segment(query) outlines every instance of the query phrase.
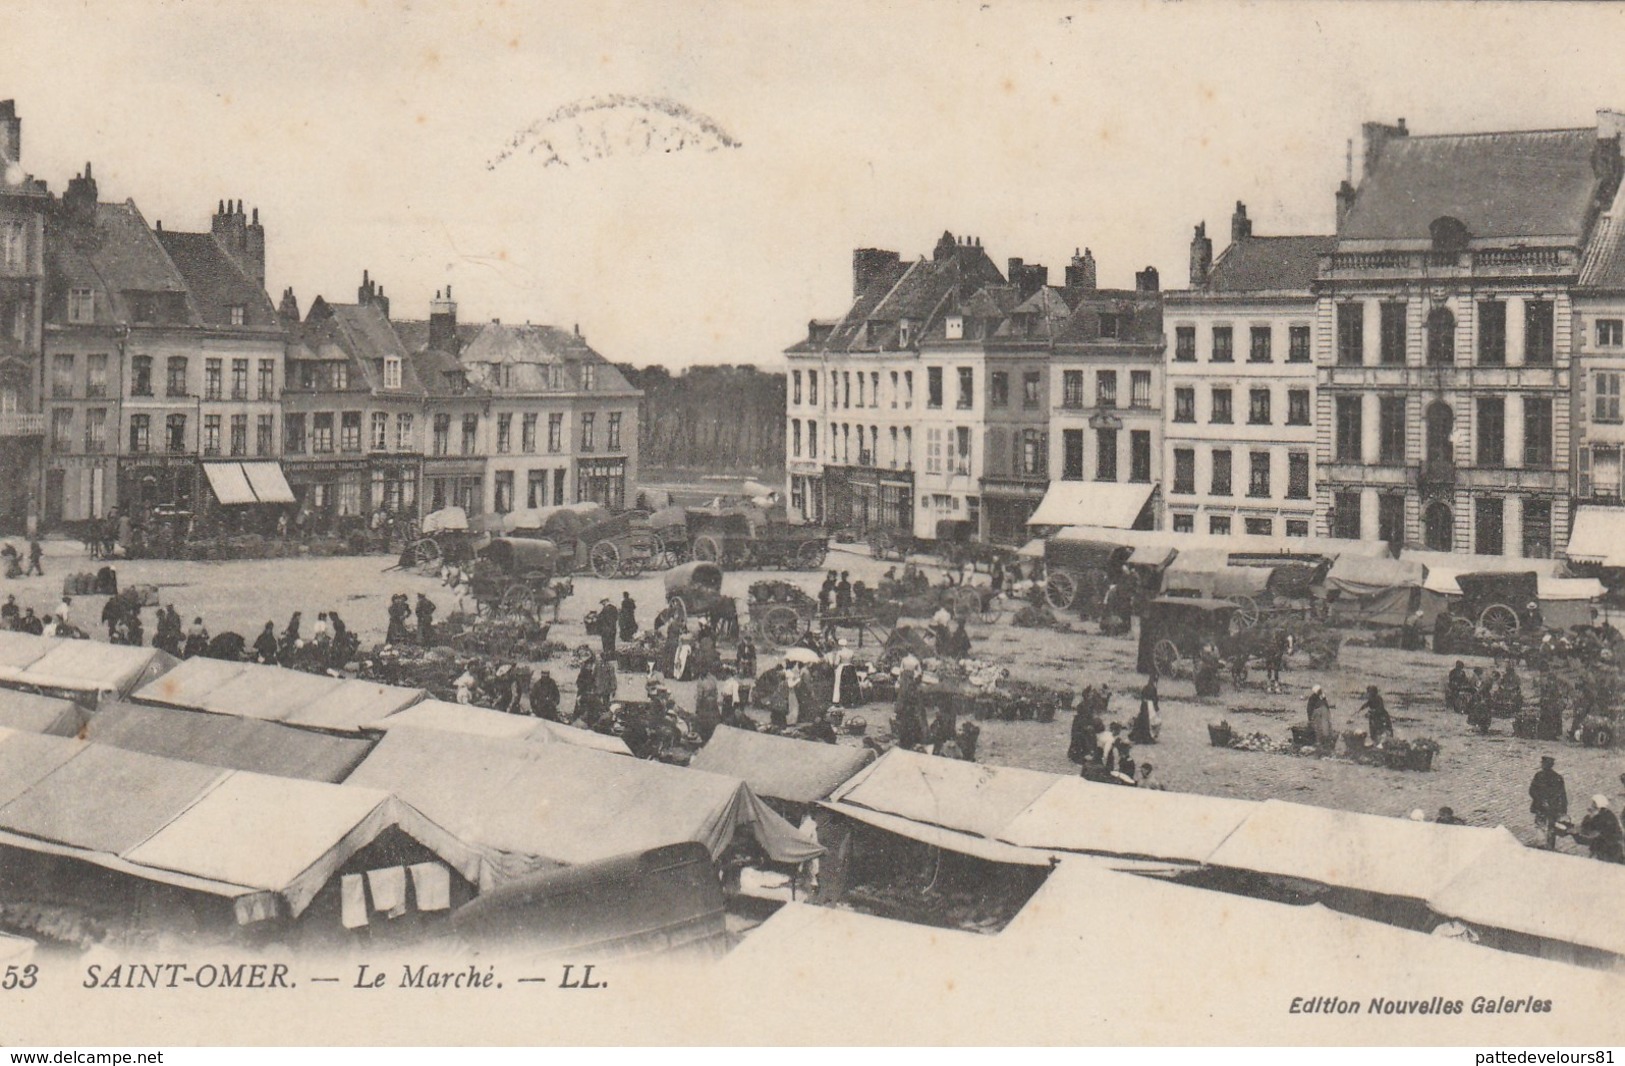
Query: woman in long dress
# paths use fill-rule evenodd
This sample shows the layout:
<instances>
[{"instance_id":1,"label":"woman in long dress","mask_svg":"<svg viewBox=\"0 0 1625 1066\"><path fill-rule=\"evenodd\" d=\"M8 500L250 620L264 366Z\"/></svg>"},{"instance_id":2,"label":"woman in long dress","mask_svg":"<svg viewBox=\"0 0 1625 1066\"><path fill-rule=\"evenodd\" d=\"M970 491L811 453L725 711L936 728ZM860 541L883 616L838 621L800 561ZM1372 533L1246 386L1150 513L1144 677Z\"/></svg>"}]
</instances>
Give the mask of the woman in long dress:
<instances>
[{"instance_id":1,"label":"woman in long dress","mask_svg":"<svg viewBox=\"0 0 1625 1066\"><path fill-rule=\"evenodd\" d=\"M1335 734L1331 714L1331 706L1320 685L1316 684L1312 688L1307 708L1309 726L1317 742L1322 743L1329 743Z\"/></svg>"}]
</instances>

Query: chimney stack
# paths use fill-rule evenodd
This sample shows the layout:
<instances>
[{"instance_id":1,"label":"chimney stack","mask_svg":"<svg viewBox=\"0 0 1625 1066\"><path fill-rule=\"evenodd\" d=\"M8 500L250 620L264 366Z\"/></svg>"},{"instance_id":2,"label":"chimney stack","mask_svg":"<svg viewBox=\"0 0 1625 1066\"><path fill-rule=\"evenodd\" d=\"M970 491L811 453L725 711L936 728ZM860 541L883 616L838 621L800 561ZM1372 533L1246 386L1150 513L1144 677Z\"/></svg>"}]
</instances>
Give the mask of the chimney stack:
<instances>
[{"instance_id":1,"label":"chimney stack","mask_svg":"<svg viewBox=\"0 0 1625 1066\"><path fill-rule=\"evenodd\" d=\"M1362 125L1364 141L1363 177L1368 177L1375 168L1385 147L1390 141L1408 136L1405 118L1399 118L1396 125L1391 126L1377 122L1367 122Z\"/></svg>"},{"instance_id":2,"label":"chimney stack","mask_svg":"<svg viewBox=\"0 0 1625 1066\"><path fill-rule=\"evenodd\" d=\"M1065 288L1083 291L1093 291L1097 286L1097 276L1096 263L1091 249L1085 248L1080 253L1076 251L1065 271Z\"/></svg>"},{"instance_id":3,"label":"chimney stack","mask_svg":"<svg viewBox=\"0 0 1625 1066\"><path fill-rule=\"evenodd\" d=\"M1336 202L1336 231L1340 236L1344 228L1345 221L1354 204L1356 193L1354 185L1349 181L1345 180L1340 185L1335 194Z\"/></svg>"},{"instance_id":4,"label":"chimney stack","mask_svg":"<svg viewBox=\"0 0 1625 1066\"><path fill-rule=\"evenodd\" d=\"M457 306L452 297L452 292L449 284L444 291L444 297L438 290L430 306L428 347L455 356L459 355L460 347L457 329Z\"/></svg>"},{"instance_id":5,"label":"chimney stack","mask_svg":"<svg viewBox=\"0 0 1625 1066\"><path fill-rule=\"evenodd\" d=\"M383 287L370 278L370 272L364 269L363 280L357 291L357 303L364 306L368 305L377 306L385 318L389 317L389 301L384 292Z\"/></svg>"},{"instance_id":6,"label":"chimney stack","mask_svg":"<svg viewBox=\"0 0 1625 1066\"><path fill-rule=\"evenodd\" d=\"M1205 222L1196 225L1190 249L1190 288L1197 289L1206 287L1213 260L1213 251L1212 240L1206 235Z\"/></svg>"},{"instance_id":7,"label":"chimney stack","mask_svg":"<svg viewBox=\"0 0 1625 1066\"><path fill-rule=\"evenodd\" d=\"M8 164L16 164L21 162L21 121L16 112L15 101L11 99L0 100L0 171Z\"/></svg>"},{"instance_id":8,"label":"chimney stack","mask_svg":"<svg viewBox=\"0 0 1625 1066\"><path fill-rule=\"evenodd\" d=\"M94 223L99 196L97 185L93 177L91 164L87 162L83 172L70 180L63 196L63 202L70 218L82 224Z\"/></svg>"},{"instance_id":9,"label":"chimney stack","mask_svg":"<svg viewBox=\"0 0 1625 1066\"><path fill-rule=\"evenodd\" d=\"M258 208L254 208L252 217L252 221L247 223L244 229L244 246L239 258L239 264L254 281L259 288L263 289L265 280L265 231L259 220Z\"/></svg>"},{"instance_id":10,"label":"chimney stack","mask_svg":"<svg viewBox=\"0 0 1625 1066\"><path fill-rule=\"evenodd\" d=\"M1231 241L1233 245L1251 237L1252 233L1252 223L1247 214L1246 205L1238 199L1232 217Z\"/></svg>"},{"instance_id":11,"label":"chimney stack","mask_svg":"<svg viewBox=\"0 0 1625 1066\"><path fill-rule=\"evenodd\" d=\"M1011 257L1008 261L1008 282L1016 287L1021 299L1026 300L1048 284L1048 267L1038 264L1026 264L1022 258Z\"/></svg>"},{"instance_id":12,"label":"chimney stack","mask_svg":"<svg viewBox=\"0 0 1625 1066\"><path fill-rule=\"evenodd\" d=\"M1154 266L1148 266L1143 270L1136 273L1136 291L1140 293L1157 293L1160 288L1160 282L1159 273Z\"/></svg>"},{"instance_id":13,"label":"chimney stack","mask_svg":"<svg viewBox=\"0 0 1625 1066\"><path fill-rule=\"evenodd\" d=\"M292 286L287 286L282 295L277 312L279 319L286 325L296 325L300 320L299 305Z\"/></svg>"}]
</instances>

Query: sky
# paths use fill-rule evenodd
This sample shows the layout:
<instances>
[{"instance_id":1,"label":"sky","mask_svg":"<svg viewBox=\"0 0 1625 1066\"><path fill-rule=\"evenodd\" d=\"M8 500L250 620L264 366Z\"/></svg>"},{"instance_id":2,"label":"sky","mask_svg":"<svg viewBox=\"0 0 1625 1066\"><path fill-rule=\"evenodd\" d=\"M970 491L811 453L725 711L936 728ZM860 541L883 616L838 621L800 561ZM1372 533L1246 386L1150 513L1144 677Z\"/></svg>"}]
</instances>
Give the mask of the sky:
<instances>
[{"instance_id":1,"label":"sky","mask_svg":"<svg viewBox=\"0 0 1625 1066\"><path fill-rule=\"evenodd\" d=\"M1185 284L1192 226L1203 219L1222 250L1235 201L1246 201L1258 234L1331 232L1335 189L1362 121L1405 118L1413 133L1592 126L1598 107L1625 108L1624 7L1468 3L1106 3L928 0L525 3L282 0L277 3L0 1L0 98L14 97L23 120L23 167L58 191L90 160L104 200L131 199L168 229L206 229L218 199L241 199L267 226L269 292L351 301L364 268L386 288L396 317L424 317L435 290L452 285L462 319L578 325L594 348L618 363L778 363L812 318L839 316L851 299L851 249L875 246L925 256L944 229L977 237L1001 269L1011 255L1049 265L1054 283L1077 247L1094 251L1102 285L1132 287L1135 270L1155 265L1168 289Z\"/></svg>"}]
</instances>

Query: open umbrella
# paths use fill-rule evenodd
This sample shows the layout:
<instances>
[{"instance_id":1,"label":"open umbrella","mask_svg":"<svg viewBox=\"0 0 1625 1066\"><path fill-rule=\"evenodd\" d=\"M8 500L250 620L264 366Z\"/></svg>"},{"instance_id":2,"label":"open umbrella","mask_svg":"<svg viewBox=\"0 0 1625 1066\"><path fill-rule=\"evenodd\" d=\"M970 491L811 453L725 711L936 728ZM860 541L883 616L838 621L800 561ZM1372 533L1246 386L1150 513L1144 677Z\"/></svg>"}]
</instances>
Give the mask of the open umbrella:
<instances>
[{"instance_id":1,"label":"open umbrella","mask_svg":"<svg viewBox=\"0 0 1625 1066\"><path fill-rule=\"evenodd\" d=\"M803 646L796 646L785 650L783 657L786 662L796 662L808 664L821 662L822 658L817 652Z\"/></svg>"}]
</instances>

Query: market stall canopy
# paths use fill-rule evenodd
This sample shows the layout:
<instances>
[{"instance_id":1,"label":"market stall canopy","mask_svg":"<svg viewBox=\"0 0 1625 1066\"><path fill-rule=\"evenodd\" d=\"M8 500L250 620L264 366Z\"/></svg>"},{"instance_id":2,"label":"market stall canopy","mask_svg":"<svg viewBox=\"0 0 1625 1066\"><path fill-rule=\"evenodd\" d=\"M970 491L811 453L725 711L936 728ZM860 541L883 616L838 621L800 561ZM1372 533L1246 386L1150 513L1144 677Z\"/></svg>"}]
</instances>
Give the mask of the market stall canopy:
<instances>
[{"instance_id":1,"label":"market stall canopy","mask_svg":"<svg viewBox=\"0 0 1625 1066\"><path fill-rule=\"evenodd\" d=\"M71 700L45 696L20 691L0 690L0 727L26 732L65 737L77 736L89 714L83 706Z\"/></svg>"},{"instance_id":2,"label":"market stall canopy","mask_svg":"<svg viewBox=\"0 0 1625 1066\"><path fill-rule=\"evenodd\" d=\"M1255 802L1203 795L1123 787L1062 777L1003 828L998 837L1008 843L1025 847L1201 863L1258 807Z\"/></svg>"},{"instance_id":3,"label":"market stall canopy","mask_svg":"<svg viewBox=\"0 0 1625 1066\"><path fill-rule=\"evenodd\" d=\"M1503 828L1487 829L1444 825L1298 804L1271 799L1257 805L1254 811L1207 859L1210 864L1377 894L1427 901L1490 848L1516 840Z\"/></svg>"},{"instance_id":4,"label":"market stall canopy","mask_svg":"<svg viewBox=\"0 0 1625 1066\"><path fill-rule=\"evenodd\" d=\"M1156 490L1156 484L1071 481L1053 481L1041 502L1027 522L1027 526L1070 526L1091 523L1109 528L1130 529L1136 525Z\"/></svg>"},{"instance_id":5,"label":"market stall canopy","mask_svg":"<svg viewBox=\"0 0 1625 1066\"><path fill-rule=\"evenodd\" d=\"M1606 567L1625 567L1625 508L1588 505L1581 505L1576 512L1565 554L1568 560L1575 563L1597 564Z\"/></svg>"},{"instance_id":6,"label":"market stall canopy","mask_svg":"<svg viewBox=\"0 0 1625 1066\"><path fill-rule=\"evenodd\" d=\"M468 516L463 508L453 506L431 512L424 517L420 525L421 531L425 536L441 532L466 532L469 528Z\"/></svg>"},{"instance_id":7,"label":"market stall canopy","mask_svg":"<svg viewBox=\"0 0 1625 1066\"><path fill-rule=\"evenodd\" d=\"M1346 595L1363 598L1376 595L1395 588L1408 589L1422 586L1426 573L1425 567L1415 560L1345 555L1335 560L1324 581L1328 589L1334 589Z\"/></svg>"},{"instance_id":8,"label":"market stall canopy","mask_svg":"<svg viewBox=\"0 0 1625 1066\"><path fill-rule=\"evenodd\" d=\"M1484 851L1428 900L1436 912L1471 923L1625 956L1625 924L1618 920L1619 902L1625 898L1625 866L1560 853L1524 847L1514 842Z\"/></svg>"},{"instance_id":9,"label":"market stall canopy","mask_svg":"<svg viewBox=\"0 0 1625 1066\"><path fill-rule=\"evenodd\" d=\"M280 465L274 462L244 462L242 467L249 483L260 503L271 504L292 504L297 502L295 497Z\"/></svg>"},{"instance_id":10,"label":"market stall canopy","mask_svg":"<svg viewBox=\"0 0 1625 1066\"><path fill-rule=\"evenodd\" d=\"M422 690L339 678L259 664L227 662L196 657L181 662L168 674L134 692L133 699L141 703L181 708L350 733L375 725L388 716L423 699L427 694Z\"/></svg>"},{"instance_id":11,"label":"market stall canopy","mask_svg":"<svg viewBox=\"0 0 1625 1066\"><path fill-rule=\"evenodd\" d=\"M193 711L116 702L101 705L86 726L85 739L117 748L221 768L246 770L267 775L336 783L342 781L373 748L373 740L330 735L271 722Z\"/></svg>"},{"instance_id":12,"label":"market stall canopy","mask_svg":"<svg viewBox=\"0 0 1625 1066\"><path fill-rule=\"evenodd\" d=\"M866 748L829 744L736 729L725 725L717 727L710 740L690 761L690 768L740 778L759 796L803 804L822 800L874 759L874 753Z\"/></svg>"},{"instance_id":13,"label":"market stall canopy","mask_svg":"<svg viewBox=\"0 0 1625 1066\"><path fill-rule=\"evenodd\" d=\"M412 728L543 743L565 743L622 755L631 755L630 750L621 738L538 718L434 699L428 699L389 716L376 724L383 730Z\"/></svg>"},{"instance_id":14,"label":"market stall canopy","mask_svg":"<svg viewBox=\"0 0 1625 1066\"><path fill-rule=\"evenodd\" d=\"M821 849L775 813L740 780L654 762L625 758L568 744L536 744L411 728L391 730L349 779L349 784L388 790L467 842L499 854L504 878L549 865L573 865L688 840L704 843L714 858L720 856L741 829L749 832L773 861L799 863L823 854Z\"/></svg>"},{"instance_id":15,"label":"market stall canopy","mask_svg":"<svg viewBox=\"0 0 1625 1066\"><path fill-rule=\"evenodd\" d=\"M1198 550L1180 552L1164 571L1162 591L1165 595L1178 592L1192 592L1207 598L1258 597L1266 591L1272 571L1269 567L1229 565L1228 554L1222 551Z\"/></svg>"},{"instance_id":16,"label":"market stall canopy","mask_svg":"<svg viewBox=\"0 0 1625 1066\"><path fill-rule=\"evenodd\" d=\"M279 464L274 462L204 462L203 468L212 490L221 504L229 506L255 504L290 504L297 502Z\"/></svg>"},{"instance_id":17,"label":"market stall canopy","mask_svg":"<svg viewBox=\"0 0 1625 1066\"><path fill-rule=\"evenodd\" d=\"M1431 576L1437 569L1453 573L1533 572L1540 576L1555 577L1568 576L1564 560L1554 559L1540 559L1417 550L1407 548L1401 552L1400 559L1423 563Z\"/></svg>"},{"instance_id":18,"label":"market stall canopy","mask_svg":"<svg viewBox=\"0 0 1625 1066\"><path fill-rule=\"evenodd\" d=\"M853 806L990 839L997 838L1006 825L1058 780L1059 776L1021 768L994 766L937 757L895 748L833 793L830 800L837 810Z\"/></svg>"},{"instance_id":19,"label":"market stall canopy","mask_svg":"<svg viewBox=\"0 0 1625 1066\"><path fill-rule=\"evenodd\" d=\"M1387 542L1320 537L1272 537L1245 535L1219 535L1203 533L1182 533L1165 530L1154 531L1110 528L1104 525L1083 523L1068 526L1058 531L1052 539L1102 542L1132 548L1173 549L1181 553L1198 550L1222 551L1231 556L1230 562L1310 557L1335 559L1348 555L1371 557L1392 557L1392 552Z\"/></svg>"},{"instance_id":20,"label":"market stall canopy","mask_svg":"<svg viewBox=\"0 0 1625 1066\"><path fill-rule=\"evenodd\" d=\"M179 662L160 649L142 646L116 645L86 640L40 637L22 634L5 634L13 639L0 644L0 684L29 686L61 692L83 693L89 695L112 693L122 696L161 677Z\"/></svg>"}]
</instances>

